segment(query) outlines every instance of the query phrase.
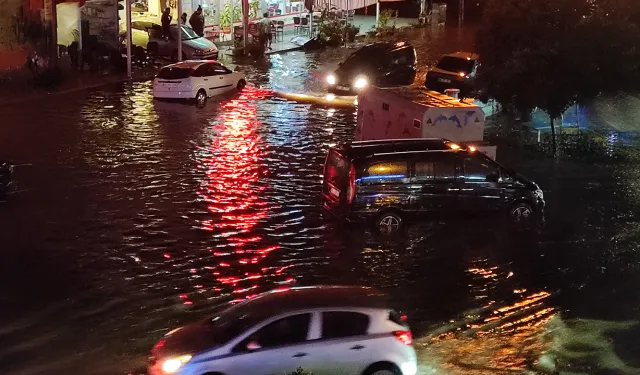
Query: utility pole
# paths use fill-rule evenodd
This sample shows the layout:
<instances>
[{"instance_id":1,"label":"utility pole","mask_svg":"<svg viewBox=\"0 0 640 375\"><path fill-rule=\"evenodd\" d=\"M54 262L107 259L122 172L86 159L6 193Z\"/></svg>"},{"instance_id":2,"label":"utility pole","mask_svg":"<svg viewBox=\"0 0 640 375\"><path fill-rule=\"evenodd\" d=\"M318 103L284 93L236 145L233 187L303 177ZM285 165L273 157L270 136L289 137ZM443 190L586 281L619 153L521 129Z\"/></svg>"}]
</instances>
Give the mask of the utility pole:
<instances>
[{"instance_id":1,"label":"utility pole","mask_svg":"<svg viewBox=\"0 0 640 375\"><path fill-rule=\"evenodd\" d=\"M464 5L465 0L459 0L459 27L462 27L464 22L464 11L465 3Z\"/></svg>"},{"instance_id":2,"label":"utility pole","mask_svg":"<svg viewBox=\"0 0 640 375\"><path fill-rule=\"evenodd\" d=\"M50 57L49 64L51 66L57 66L58 56L57 28L57 0L51 0L51 18L50 22L51 28L51 43L52 53Z\"/></svg>"},{"instance_id":3,"label":"utility pole","mask_svg":"<svg viewBox=\"0 0 640 375\"><path fill-rule=\"evenodd\" d=\"M125 8L127 29L126 31L127 45L126 43L127 61L127 75L130 80L132 77L132 21L131 0L125 0Z\"/></svg>"},{"instance_id":4,"label":"utility pole","mask_svg":"<svg viewBox=\"0 0 640 375\"><path fill-rule=\"evenodd\" d=\"M177 61L180 62L182 61L182 21L181 17L182 13L182 0L178 0L177 3L177 13L178 18L177 23L178 27L177 34L177 39L178 43L177 50Z\"/></svg>"}]
</instances>

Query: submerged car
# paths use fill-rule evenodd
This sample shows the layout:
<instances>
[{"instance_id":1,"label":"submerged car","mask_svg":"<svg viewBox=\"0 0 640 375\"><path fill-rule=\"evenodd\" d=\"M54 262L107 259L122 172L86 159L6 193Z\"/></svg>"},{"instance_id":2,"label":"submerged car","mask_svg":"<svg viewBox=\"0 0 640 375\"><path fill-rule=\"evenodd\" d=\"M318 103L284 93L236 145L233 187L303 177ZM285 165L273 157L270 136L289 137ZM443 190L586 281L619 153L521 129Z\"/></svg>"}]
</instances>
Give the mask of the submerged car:
<instances>
[{"instance_id":1,"label":"submerged car","mask_svg":"<svg viewBox=\"0 0 640 375\"><path fill-rule=\"evenodd\" d=\"M323 208L334 216L349 221L370 221L380 232L391 233L399 231L407 220L418 218L426 214L460 212L485 214L492 211L505 213L514 224L528 224L543 211L545 204L542 191L538 185L495 162L472 146L441 139L406 139L392 140L361 141L330 148L325 162L323 184Z\"/></svg>"},{"instance_id":2,"label":"submerged car","mask_svg":"<svg viewBox=\"0 0 640 375\"><path fill-rule=\"evenodd\" d=\"M335 94L350 95L356 94L361 89L369 85L388 86L410 85L415 81L417 60L415 48L406 42L379 42L366 45L353 53L332 73L326 77L330 92Z\"/></svg>"},{"instance_id":3,"label":"submerged car","mask_svg":"<svg viewBox=\"0 0 640 375\"><path fill-rule=\"evenodd\" d=\"M208 97L222 94L235 89L241 90L246 86L246 82L244 74L240 72L232 71L219 62L208 60L197 60L193 61L186 61L170 65L163 67L153 81L153 97L159 99L180 99L195 100L197 105L204 105Z\"/></svg>"},{"instance_id":4,"label":"submerged car","mask_svg":"<svg viewBox=\"0 0 640 375\"><path fill-rule=\"evenodd\" d=\"M457 52L444 56L435 67L428 71L425 81L425 88L443 93L448 89L459 89L462 96L465 97L472 96L473 86L479 65L479 55L471 52Z\"/></svg>"},{"instance_id":5,"label":"submerged car","mask_svg":"<svg viewBox=\"0 0 640 375\"><path fill-rule=\"evenodd\" d=\"M372 288L351 286L318 286L312 287L284 288L262 294L252 299L240 303L202 321L170 332L152 348L148 371L149 375L179 374L184 375L222 374L229 375L253 375L290 374L301 368L315 375L415 375L417 371L416 353L412 345L412 335L404 316L389 308L385 296Z\"/></svg>"}]
</instances>

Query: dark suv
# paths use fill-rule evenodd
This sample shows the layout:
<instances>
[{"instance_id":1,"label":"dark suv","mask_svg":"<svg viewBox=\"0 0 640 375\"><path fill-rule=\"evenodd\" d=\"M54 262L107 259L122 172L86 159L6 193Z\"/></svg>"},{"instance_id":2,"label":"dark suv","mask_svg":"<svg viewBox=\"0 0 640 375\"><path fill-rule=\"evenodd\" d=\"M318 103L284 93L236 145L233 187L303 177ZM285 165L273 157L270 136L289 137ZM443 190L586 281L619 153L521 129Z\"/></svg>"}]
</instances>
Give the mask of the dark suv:
<instances>
[{"instance_id":1,"label":"dark suv","mask_svg":"<svg viewBox=\"0 0 640 375\"><path fill-rule=\"evenodd\" d=\"M350 221L372 221L381 232L397 232L406 220L428 213L504 211L511 221L517 224L529 223L543 211L544 205L543 193L537 184L507 169L476 150L475 147L440 139L410 139L396 140L363 141L330 148L324 167L323 192L323 207L335 216Z\"/></svg>"},{"instance_id":2,"label":"dark suv","mask_svg":"<svg viewBox=\"0 0 640 375\"><path fill-rule=\"evenodd\" d=\"M329 92L341 95L357 94L359 90L369 85L386 86L410 85L415 81L417 63L416 52L413 46L406 42L376 42L364 46L350 55L345 61L340 64L336 71L326 76Z\"/></svg>"}]
</instances>

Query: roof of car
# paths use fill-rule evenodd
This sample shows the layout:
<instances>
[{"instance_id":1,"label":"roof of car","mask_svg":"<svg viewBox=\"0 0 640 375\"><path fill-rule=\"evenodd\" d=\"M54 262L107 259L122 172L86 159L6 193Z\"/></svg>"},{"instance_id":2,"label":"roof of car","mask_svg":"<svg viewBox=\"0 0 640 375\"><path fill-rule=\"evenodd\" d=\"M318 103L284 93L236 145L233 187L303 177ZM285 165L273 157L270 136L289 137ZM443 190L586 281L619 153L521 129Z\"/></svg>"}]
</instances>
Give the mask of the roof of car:
<instances>
[{"instance_id":1,"label":"roof of car","mask_svg":"<svg viewBox=\"0 0 640 375\"><path fill-rule=\"evenodd\" d=\"M408 42L404 41L397 42L376 42L368 44L362 47L358 52L365 51L373 53L388 53L401 48L412 47Z\"/></svg>"},{"instance_id":2,"label":"roof of car","mask_svg":"<svg viewBox=\"0 0 640 375\"><path fill-rule=\"evenodd\" d=\"M458 52L457 52L445 55L446 56L459 58L463 59L474 60L474 61L479 59L479 55L475 53L471 52L466 52L460 51Z\"/></svg>"},{"instance_id":3,"label":"roof of car","mask_svg":"<svg viewBox=\"0 0 640 375\"><path fill-rule=\"evenodd\" d=\"M348 286L322 285L320 286L283 288L261 294L253 299L245 302L245 307L254 310L259 310L263 313L272 314L296 310L302 310L314 308L387 308L385 295L374 288L359 286Z\"/></svg>"},{"instance_id":4,"label":"roof of car","mask_svg":"<svg viewBox=\"0 0 640 375\"><path fill-rule=\"evenodd\" d=\"M166 69L166 67L177 68L194 68L194 69L204 64L210 64L223 65L219 62L214 60L187 60L165 66Z\"/></svg>"},{"instance_id":5,"label":"roof of car","mask_svg":"<svg viewBox=\"0 0 640 375\"><path fill-rule=\"evenodd\" d=\"M353 158L357 158L366 157L375 154L384 154L398 152L405 152L435 150L440 151L452 150L449 146L450 141L440 138L426 138L422 139L405 139L362 141L357 141L336 147L336 149L346 156Z\"/></svg>"}]
</instances>

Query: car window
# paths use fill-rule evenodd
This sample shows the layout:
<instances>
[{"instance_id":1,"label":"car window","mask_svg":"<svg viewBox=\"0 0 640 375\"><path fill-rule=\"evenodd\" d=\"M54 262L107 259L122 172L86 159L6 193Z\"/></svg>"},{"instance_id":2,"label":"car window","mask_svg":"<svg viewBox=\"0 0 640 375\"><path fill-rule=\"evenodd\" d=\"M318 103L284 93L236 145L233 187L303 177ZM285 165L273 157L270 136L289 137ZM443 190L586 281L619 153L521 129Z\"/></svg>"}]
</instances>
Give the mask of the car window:
<instances>
[{"instance_id":1,"label":"car window","mask_svg":"<svg viewBox=\"0 0 640 375\"><path fill-rule=\"evenodd\" d=\"M158 73L157 78L164 79L183 79L187 78L191 76L193 71L191 68L169 67L165 67Z\"/></svg>"},{"instance_id":2,"label":"car window","mask_svg":"<svg viewBox=\"0 0 640 375\"><path fill-rule=\"evenodd\" d=\"M206 64L204 65L202 65L196 69L192 75L194 77L203 77L210 76L211 74Z\"/></svg>"},{"instance_id":3,"label":"car window","mask_svg":"<svg viewBox=\"0 0 640 375\"><path fill-rule=\"evenodd\" d=\"M499 169L496 165L489 161L489 160L479 156L469 156L464 158L464 166L465 180L471 182L478 182L487 180L487 176L491 175L500 176Z\"/></svg>"},{"instance_id":4,"label":"car window","mask_svg":"<svg viewBox=\"0 0 640 375\"><path fill-rule=\"evenodd\" d=\"M398 181L407 177L408 174L407 161L383 161L385 162L372 163L367 169L366 174L363 178L363 181L370 183L382 183Z\"/></svg>"},{"instance_id":5,"label":"car window","mask_svg":"<svg viewBox=\"0 0 640 375\"><path fill-rule=\"evenodd\" d=\"M421 156L420 159L415 162L414 167L414 176L416 180L446 180L455 178L455 155L448 153L435 153L431 154L426 154Z\"/></svg>"},{"instance_id":6,"label":"car window","mask_svg":"<svg viewBox=\"0 0 640 375\"><path fill-rule=\"evenodd\" d=\"M391 55L391 65L405 65L412 64L414 55L413 48L405 48L397 51L394 51Z\"/></svg>"},{"instance_id":7,"label":"car window","mask_svg":"<svg viewBox=\"0 0 640 375\"><path fill-rule=\"evenodd\" d=\"M309 325L311 320L311 313L305 313L291 316L277 320L265 326L250 336L245 342L254 342L258 344L260 348L266 348L275 347L300 343L306 341L309 329Z\"/></svg>"},{"instance_id":8,"label":"car window","mask_svg":"<svg viewBox=\"0 0 640 375\"><path fill-rule=\"evenodd\" d=\"M446 56L438 63L437 67L446 71L457 72L461 72L467 74L471 73L475 64L474 60L467 59L450 56Z\"/></svg>"},{"instance_id":9,"label":"car window","mask_svg":"<svg viewBox=\"0 0 640 375\"><path fill-rule=\"evenodd\" d=\"M212 72L211 76L212 75L222 75L231 73L232 72L225 67L221 65L217 64L209 64Z\"/></svg>"},{"instance_id":10,"label":"car window","mask_svg":"<svg viewBox=\"0 0 640 375\"><path fill-rule=\"evenodd\" d=\"M364 335L367 333L370 321L369 315L355 312L337 312L326 312L322 313L322 338L340 338L344 337Z\"/></svg>"}]
</instances>

